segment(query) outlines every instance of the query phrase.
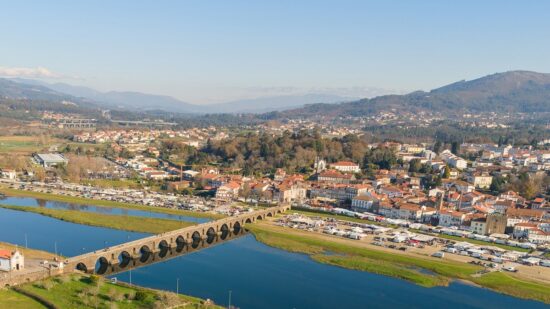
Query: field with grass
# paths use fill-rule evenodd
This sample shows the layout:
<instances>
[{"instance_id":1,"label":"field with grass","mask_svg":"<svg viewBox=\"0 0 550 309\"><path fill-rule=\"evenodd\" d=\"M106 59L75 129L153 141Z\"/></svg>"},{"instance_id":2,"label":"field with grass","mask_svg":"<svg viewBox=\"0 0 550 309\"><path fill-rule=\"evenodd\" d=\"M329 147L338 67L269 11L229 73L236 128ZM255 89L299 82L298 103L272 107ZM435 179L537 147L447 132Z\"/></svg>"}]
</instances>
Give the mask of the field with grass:
<instances>
[{"instance_id":1,"label":"field with grass","mask_svg":"<svg viewBox=\"0 0 550 309\"><path fill-rule=\"evenodd\" d=\"M122 215L111 215L73 210L50 209L46 208L30 207L4 205L0 205L1 208L35 213L50 217L64 221L87 225L110 228L120 230L157 234L182 228L193 225L193 223L187 222L156 218L130 216Z\"/></svg>"},{"instance_id":2,"label":"field with grass","mask_svg":"<svg viewBox=\"0 0 550 309\"><path fill-rule=\"evenodd\" d=\"M6 289L4 290L0 290L0 308L20 309L45 308L47 308L35 300L31 298L12 290Z\"/></svg>"},{"instance_id":3,"label":"field with grass","mask_svg":"<svg viewBox=\"0 0 550 309\"><path fill-rule=\"evenodd\" d=\"M480 285L502 293L521 298L538 300L550 304L550 285L541 284L541 283L524 280L518 278L512 277L512 275L500 272L493 272L474 279L473 277L472 281Z\"/></svg>"},{"instance_id":4,"label":"field with grass","mask_svg":"<svg viewBox=\"0 0 550 309\"><path fill-rule=\"evenodd\" d=\"M55 144L56 140L49 138L43 138L39 136L0 136L0 153L30 153L38 151L51 145Z\"/></svg>"},{"instance_id":5,"label":"field with grass","mask_svg":"<svg viewBox=\"0 0 550 309\"><path fill-rule=\"evenodd\" d=\"M204 218L217 219L222 218L225 216L217 214L191 211L167 208L150 206L103 200L99 200L77 197L29 191L13 189L0 186L0 193L10 196L29 197L53 201L87 205L92 205L130 209L142 210L151 212L162 213L186 216L200 218Z\"/></svg>"},{"instance_id":6,"label":"field with grass","mask_svg":"<svg viewBox=\"0 0 550 309\"><path fill-rule=\"evenodd\" d=\"M212 304L207 304L201 299L174 293L120 284L113 284L99 276L65 275L23 285L14 290L0 291L0 308L45 308L45 304L52 305L56 308L129 308L222 308ZM43 304L33 300L30 296L41 300Z\"/></svg>"},{"instance_id":7,"label":"field with grass","mask_svg":"<svg viewBox=\"0 0 550 309\"><path fill-rule=\"evenodd\" d=\"M476 274L483 269L475 265L427 257L419 257L394 253L372 249L330 240L329 238L322 235L307 235L310 233L259 223L247 227L255 236L257 240L271 246L288 251L307 254L315 261L351 269L365 271L404 279L426 287L445 285L454 279L459 279L469 281L496 291L518 297L532 299L550 303L550 285L532 281L521 280L499 272L480 275Z\"/></svg>"},{"instance_id":8,"label":"field with grass","mask_svg":"<svg viewBox=\"0 0 550 309\"><path fill-rule=\"evenodd\" d=\"M139 189L144 186L134 180L122 180L100 179L85 179L80 181L82 184L89 185L96 187L103 188L126 189Z\"/></svg>"}]
</instances>

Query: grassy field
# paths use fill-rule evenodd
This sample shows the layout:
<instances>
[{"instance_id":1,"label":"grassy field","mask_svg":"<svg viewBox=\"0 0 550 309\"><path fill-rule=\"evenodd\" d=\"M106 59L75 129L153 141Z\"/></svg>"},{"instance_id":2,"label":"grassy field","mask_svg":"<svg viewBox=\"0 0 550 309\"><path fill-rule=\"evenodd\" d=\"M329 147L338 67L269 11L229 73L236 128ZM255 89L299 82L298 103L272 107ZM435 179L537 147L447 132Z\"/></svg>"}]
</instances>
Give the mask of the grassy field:
<instances>
[{"instance_id":1,"label":"grassy field","mask_svg":"<svg viewBox=\"0 0 550 309\"><path fill-rule=\"evenodd\" d=\"M472 276L483 268L469 264L426 257L418 257L398 254L330 241L324 237L318 237L310 236L294 230L263 224L255 224L247 227L256 236L257 240L274 247L289 251L308 254L313 259L319 262L347 268L375 273L404 279L426 287L445 285L453 279L459 279L466 280L499 292L523 298L533 299L550 303L550 286L537 282L521 280L504 273L497 272L478 276ZM430 274L420 270L429 270Z\"/></svg>"},{"instance_id":2,"label":"grassy field","mask_svg":"<svg viewBox=\"0 0 550 309\"><path fill-rule=\"evenodd\" d=\"M26 258L37 259L50 259L54 257L54 255L55 254L40 250L30 249L4 242L0 242L0 249L14 250L17 247L18 250L21 251Z\"/></svg>"},{"instance_id":3,"label":"grassy field","mask_svg":"<svg viewBox=\"0 0 550 309\"><path fill-rule=\"evenodd\" d=\"M102 188L127 189L138 189L144 187L137 182L133 180L121 180L99 179L86 179L81 181L82 184L89 185L96 187Z\"/></svg>"},{"instance_id":4,"label":"grassy field","mask_svg":"<svg viewBox=\"0 0 550 309\"><path fill-rule=\"evenodd\" d=\"M67 275L27 284L19 287L22 291L34 295L58 308L131 308L222 308L212 304L207 305L200 299L168 292L112 283L100 277L95 276ZM0 308L45 308L44 306L17 291L11 290L0 291Z\"/></svg>"},{"instance_id":5,"label":"grassy field","mask_svg":"<svg viewBox=\"0 0 550 309\"><path fill-rule=\"evenodd\" d=\"M477 278L473 278L472 281L480 285L494 290L499 292L521 298L538 300L546 303L550 303L550 285L547 285L536 282L522 280L515 278L508 274L500 272L493 272Z\"/></svg>"},{"instance_id":6,"label":"grassy field","mask_svg":"<svg viewBox=\"0 0 550 309\"><path fill-rule=\"evenodd\" d=\"M22 190L12 189L0 186L0 192L9 196L29 197L47 200L55 201L78 204L93 205L110 207L142 210L151 212L162 213L186 216L200 218L218 219L225 217L222 215L209 213L189 211L183 210L159 207L150 206L103 200L98 200L85 198L60 195Z\"/></svg>"},{"instance_id":7,"label":"grassy field","mask_svg":"<svg viewBox=\"0 0 550 309\"><path fill-rule=\"evenodd\" d=\"M12 290L0 290L0 308L19 309L45 308L47 308L38 302L31 298L23 295L19 293Z\"/></svg>"},{"instance_id":8,"label":"grassy field","mask_svg":"<svg viewBox=\"0 0 550 309\"><path fill-rule=\"evenodd\" d=\"M58 140L48 138L47 140L43 140L38 136L0 136L0 153L30 153L38 151L55 143Z\"/></svg>"},{"instance_id":9,"label":"grassy field","mask_svg":"<svg viewBox=\"0 0 550 309\"><path fill-rule=\"evenodd\" d=\"M110 215L72 210L64 210L32 207L28 207L4 205L0 205L0 207L20 211L31 212L47 216L61 220L74 223L130 231L156 234L174 230L193 225L193 223L187 222L164 219L119 215Z\"/></svg>"}]
</instances>

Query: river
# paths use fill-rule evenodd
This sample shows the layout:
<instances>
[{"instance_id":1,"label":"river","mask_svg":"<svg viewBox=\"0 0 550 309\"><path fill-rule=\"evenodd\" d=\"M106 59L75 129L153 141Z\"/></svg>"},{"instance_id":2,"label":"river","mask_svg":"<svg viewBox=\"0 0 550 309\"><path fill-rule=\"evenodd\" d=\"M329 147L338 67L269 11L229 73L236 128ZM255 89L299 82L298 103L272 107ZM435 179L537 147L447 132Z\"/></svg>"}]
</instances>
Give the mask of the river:
<instances>
[{"instance_id":1,"label":"river","mask_svg":"<svg viewBox=\"0 0 550 309\"><path fill-rule=\"evenodd\" d=\"M457 282L447 287L424 288L399 279L316 263L306 255L291 253L258 243L251 234L201 251L137 269L131 271L132 283L148 287L175 291L179 277L179 292L199 297L212 299L219 304L226 305L231 291L231 304L241 308L425 308L429 306L435 308L548 308L543 303L515 298ZM66 222L32 213L5 209L0 209L0 240L25 246L25 237L29 247L53 252L56 248L60 254L70 256L135 239L146 236L142 233L135 233L82 225ZM118 280L129 281L130 272L117 274ZM64 203L55 202L58 206ZM31 203L33 199L25 199ZM0 202L8 204L6 200Z\"/></svg>"}]
</instances>

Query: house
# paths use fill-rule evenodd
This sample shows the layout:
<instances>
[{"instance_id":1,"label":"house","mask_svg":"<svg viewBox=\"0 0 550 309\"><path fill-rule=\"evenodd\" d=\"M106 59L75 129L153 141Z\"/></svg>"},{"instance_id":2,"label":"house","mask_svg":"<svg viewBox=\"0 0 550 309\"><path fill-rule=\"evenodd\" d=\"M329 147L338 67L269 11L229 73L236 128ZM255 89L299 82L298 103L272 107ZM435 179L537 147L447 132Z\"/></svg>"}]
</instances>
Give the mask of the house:
<instances>
[{"instance_id":1,"label":"house","mask_svg":"<svg viewBox=\"0 0 550 309\"><path fill-rule=\"evenodd\" d=\"M466 213L457 211L449 210L441 210L439 213L439 225L442 226L447 227L452 226L461 227L464 222L466 218Z\"/></svg>"},{"instance_id":2,"label":"house","mask_svg":"<svg viewBox=\"0 0 550 309\"><path fill-rule=\"evenodd\" d=\"M449 150L444 150L440 155L440 156L445 163L452 167L459 169L465 169L467 166L467 161L459 157L454 154Z\"/></svg>"},{"instance_id":3,"label":"house","mask_svg":"<svg viewBox=\"0 0 550 309\"><path fill-rule=\"evenodd\" d=\"M433 208L410 203L404 203L398 205L398 213L397 218L402 219L414 221L425 221L424 218L430 218L437 211Z\"/></svg>"},{"instance_id":4,"label":"house","mask_svg":"<svg viewBox=\"0 0 550 309\"><path fill-rule=\"evenodd\" d=\"M0 252L0 271L7 271L20 270L24 268L24 257L17 249L13 251L1 249Z\"/></svg>"},{"instance_id":5,"label":"house","mask_svg":"<svg viewBox=\"0 0 550 309\"><path fill-rule=\"evenodd\" d=\"M353 198L352 199L351 208L353 211L360 212L371 212L373 208L373 205L379 201L375 198L371 196L367 195L360 195Z\"/></svg>"},{"instance_id":6,"label":"house","mask_svg":"<svg viewBox=\"0 0 550 309\"><path fill-rule=\"evenodd\" d=\"M2 172L1 170L0 175L4 178L6 178L12 180L16 179L17 175L16 171L13 169L2 169Z\"/></svg>"},{"instance_id":7,"label":"house","mask_svg":"<svg viewBox=\"0 0 550 309\"><path fill-rule=\"evenodd\" d=\"M67 159L61 154L56 153L40 154L36 153L33 155L34 161L46 168L53 167L66 164L68 163L68 159Z\"/></svg>"},{"instance_id":8,"label":"house","mask_svg":"<svg viewBox=\"0 0 550 309\"><path fill-rule=\"evenodd\" d=\"M532 201L531 206L532 209L537 209L544 208L546 206L546 202L544 198L539 197L537 198L536 198Z\"/></svg>"},{"instance_id":9,"label":"house","mask_svg":"<svg viewBox=\"0 0 550 309\"><path fill-rule=\"evenodd\" d=\"M493 177L489 175L485 174L473 174L468 177L468 181L473 184L476 188L486 189L490 188L492 181Z\"/></svg>"},{"instance_id":10,"label":"house","mask_svg":"<svg viewBox=\"0 0 550 309\"><path fill-rule=\"evenodd\" d=\"M283 202L289 203L295 201L301 201L305 200L307 194L307 190L305 188L301 183L284 182L275 186L273 194L273 198L278 201Z\"/></svg>"},{"instance_id":11,"label":"house","mask_svg":"<svg viewBox=\"0 0 550 309\"><path fill-rule=\"evenodd\" d=\"M471 221L470 230L473 233L481 235L487 235L487 225L486 218L477 218Z\"/></svg>"},{"instance_id":12,"label":"house","mask_svg":"<svg viewBox=\"0 0 550 309\"><path fill-rule=\"evenodd\" d=\"M216 198L222 200L230 200L237 197L239 192L240 186L241 185L236 182L231 181L229 183L219 186L216 191Z\"/></svg>"},{"instance_id":13,"label":"house","mask_svg":"<svg viewBox=\"0 0 550 309\"><path fill-rule=\"evenodd\" d=\"M326 170L318 174L317 180L320 181L328 182L337 183L349 184L350 183L356 179L354 175L355 174L346 174L339 172L341 171L333 170Z\"/></svg>"},{"instance_id":14,"label":"house","mask_svg":"<svg viewBox=\"0 0 550 309\"><path fill-rule=\"evenodd\" d=\"M361 170L358 164L348 161L339 161L334 163L330 164L330 168L333 169L346 173L359 173Z\"/></svg>"},{"instance_id":15,"label":"house","mask_svg":"<svg viewBox=\"0 0 550 309\"><path fill-rule=\"evenodd\" d=\"M286 176L286 172L283 169L279 168L278 168L275 173L274 176L274 180L277 181L283 181Z\"/></svg>"}]
</instances>

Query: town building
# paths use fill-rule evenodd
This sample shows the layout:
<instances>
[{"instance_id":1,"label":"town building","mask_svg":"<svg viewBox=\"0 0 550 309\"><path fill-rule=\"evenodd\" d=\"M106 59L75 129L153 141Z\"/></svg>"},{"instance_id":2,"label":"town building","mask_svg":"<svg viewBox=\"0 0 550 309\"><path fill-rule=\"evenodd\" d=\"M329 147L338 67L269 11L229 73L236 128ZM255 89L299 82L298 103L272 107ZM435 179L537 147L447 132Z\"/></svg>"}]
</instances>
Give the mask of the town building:
<instances>
[{"instance_id":1,"label":"town building","mask_svg":"<svg viewBox=\"0 0 550 309\"><path fill-rule=\"evenodd\" d=\"M338 161L340 162L331 163L329 168L333 169L346 173L359 173L361 170L358 164L348 161Z\"/></svg>"},{"instance_id":2,"label":"town building","mask_svg":"<svg viewBox=\"0 0 550 309\"><path fill-rule=\"evenodd\" d=\"M41 154L37 153L33 155L34 160L39 164L46 168L53 167L66 164L68 163L68 159L63 156L62 154L55 153Z\"/></svg>"},{"instance_id":3,"label":"town building","mask_svg":"<svg viewBox=\"0 0 550 309\"><path fill-rule=\"evenodd\" d=\"M7 271L20 270L24 268L24 256L17 249L13 251L9 250L2 249L0 252L0 271Z\"/></svg>"}]
</instances>

